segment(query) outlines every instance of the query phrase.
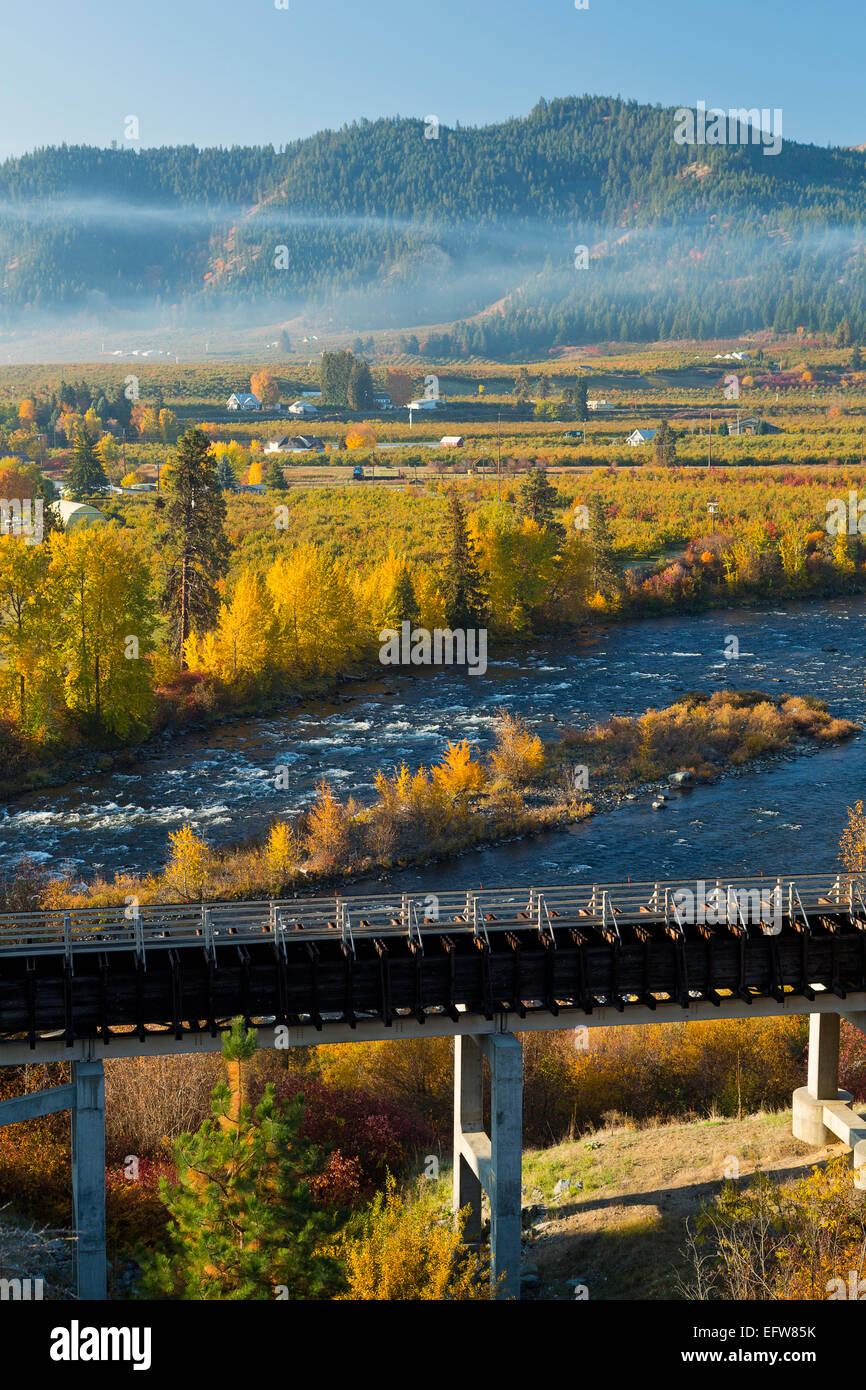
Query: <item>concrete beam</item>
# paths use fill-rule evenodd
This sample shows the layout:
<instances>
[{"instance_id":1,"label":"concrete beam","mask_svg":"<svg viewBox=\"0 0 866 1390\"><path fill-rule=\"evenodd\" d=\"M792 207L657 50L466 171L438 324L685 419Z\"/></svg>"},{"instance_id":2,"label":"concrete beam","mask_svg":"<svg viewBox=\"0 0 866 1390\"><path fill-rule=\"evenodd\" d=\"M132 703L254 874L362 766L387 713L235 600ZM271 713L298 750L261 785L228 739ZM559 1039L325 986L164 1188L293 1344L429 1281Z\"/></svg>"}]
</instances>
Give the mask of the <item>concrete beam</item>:
<instances>
[{"instance_id":1,"label":"concrete beam","mask_svg":"<svg viewBox=\"0 0 866 1390\"><path fill-rule=\"evenodd\" d=\"M284 1029L284 1047L372 1041L391 1041L409 1038L478 1036L512 1032L560 1031L584 1027L638 1026L663 1022L716 1021L725 1018L787 1017L840 1012L838 996L815 985L816 997L812 1002L798 996L786 996L781 1003L769 998L755 998L750 1005L739 999L725 996L717 1009L708 1001L693 1001L687 1013L676 1001L660 1001L654 1011L642 1005L628 1006L622 1014L612 1007L597 1008L588 1016L580 1008L562 1009L556 1017L542 1011L518 1020L514 1014L499 1013L491 1021L463 1012L455 1022L446 1015L429 1015L423 1025L413 1018L396 1018L388 1028L379 1020L359 1020L354 1030L344 1023L325 1023L320 1033L311 1025ZM142 1042L134 1032L115 1034L108 1045L100 1039L78 1039L68 1048L61 1038L39 1039L32 1051L26 1040L0 1042L0 1066L109 1058L219 1053L222 1041L206 1032L176 1039L171 1031L149 1032ZM847 1010L866 1016L866 990L848 995ZM264 1049L276 1047L276 1028L264 1025L258 1029L260 1046Z\"/></svg>"},{"instance_id":2,"label":"concrete beam","mask_svg":"<svg viewBox=\"0 0 866 1390\"><path fill-rule=\"evenodd\" d=\"M0 1102L0 1126L10 1125L72 1108L75 1102L76 1090L72 1084L68 1084L29 1093Z\"/></svg>"},{"instance_id":3,"label":"concrete beam","mask_svg":"<svg viewBox=\"0 0 866 1390\"><path fill-rule=\"evenodd\" d=\"M485 1132L469 1133L464 1132L460 1138L460 1152L472 1172L477 1178L483 1188L487 1190L489 1185L492 1151L491 1139Z\"/></svg>"},{"instance_id":4,"label":"concrete beam","mask_svg":"<svg viewBox=\"0 0 866 1390\"><path fill-rule=\"evenodd\" d=\"M73 1219L76 1236L76 1270L78 1295L81 1300L105 1300L107 1293L105 1184L105 1121L104 1072L102 1061L74 1062L72 1068L75 1103L72 1109L72 1169Z\"/></svg>"}]
</instances>

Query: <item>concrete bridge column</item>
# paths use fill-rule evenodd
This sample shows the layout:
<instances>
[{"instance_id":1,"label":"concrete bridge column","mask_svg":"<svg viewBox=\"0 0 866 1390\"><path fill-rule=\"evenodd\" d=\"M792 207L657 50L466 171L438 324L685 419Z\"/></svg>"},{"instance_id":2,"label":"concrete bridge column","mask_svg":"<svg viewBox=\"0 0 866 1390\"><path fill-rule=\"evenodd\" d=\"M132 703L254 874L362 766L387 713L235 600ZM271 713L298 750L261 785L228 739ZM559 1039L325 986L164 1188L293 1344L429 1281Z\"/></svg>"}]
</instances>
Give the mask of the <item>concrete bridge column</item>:
<instances>
[{"instance_id":1,"label":"concrete bridge column","mask_svg":"<svg viewBox=\"0 0 866 1390\"><path fill-rule=\"evenodd\" d=\"M509 1297L520 1298L522 1179L522 1046L512 1034L494 1034L485 1038L485 1051L490 1065L491 1079L491 1164L488 1189L491 1209L491 1260L494 1280L505 1274L504 1294Z\"/></svg>"},{"instance_id":2,"label":"concrete bridge column","mask_svg":"<svg viewBox=\"0 0 866 1390\"><path fill-rule=\"evenodd\" d=\"M796 1089L793 1099L793 1135L802 1141L817 1147L834 1142L837 1136L824 1124L824 1108L827 1103L841 1102L850 1104L852 1096L838 1087L840 1032L840 1014L828 1012L810 1014L807 1086Z\"/></svg>"},{"instance_id":3,"label":"concrete bridge column","mask_svg":"<svg viewBox=\"0 0 866 1390\"><path fill-rule=\"evenodd\" d=\"M505 1275L501 1293L506 1297L520 1298L522 1150L522 1046L512 1034L455 1036L454 1172L453 1179L453 1205L455 1212L468 1205L470 1209L465 1235L467 1240L478 1240L481 1228L481 1190L487 1190L491 1209L491 1270L494 1280ZM488 1059L491 1081L491 1132L488 1136L483 1126L482 1052Z\"/></svg>"},{"instance_id":4,"label":"concrete bridge column","mask_svg":"<svg viewBox=\"0 0 866 1390\"><path fill-rule=\"evenodd\" d=\"M482 1055L478 1039L471 1035L454 1037L454 1088L453 1205L454 1214L468 1206L469 1210L464 1231L466 1243L477 1243L481 1240L482 1220L482 1184L478 1170L479 1155L472 1150L472 1140L480 1141L476 1147L482 1147L487 1137L484 1133L483 1118L483 1096Z\"/></svg>"},{"instance_id":5,"label":"concrete bridge column","mask_svg":"<svg viewBox=\"0 0 866 1390\"><path fill-rule=\"evenodd\" d=\"M107 1292L105 1185L105 1154L104 1071L102 1061L72 1062L72 1083L74 1097L71 1109L73 1220L77 1238L75 1246L78 1297L84 1300L105 1300Z\"/></svg>"}]
</instances>

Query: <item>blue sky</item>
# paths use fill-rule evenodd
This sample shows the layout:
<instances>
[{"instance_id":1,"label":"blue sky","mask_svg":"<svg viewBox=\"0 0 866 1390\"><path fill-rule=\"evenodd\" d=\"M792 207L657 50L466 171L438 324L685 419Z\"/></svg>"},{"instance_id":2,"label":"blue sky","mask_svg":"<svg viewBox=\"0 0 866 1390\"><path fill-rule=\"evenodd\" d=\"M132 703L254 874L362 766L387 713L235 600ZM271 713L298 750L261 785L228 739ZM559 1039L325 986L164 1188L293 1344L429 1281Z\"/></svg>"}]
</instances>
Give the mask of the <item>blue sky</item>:
<instances>
[{"instance_id":1,"label":"blue sky","mask_svg":"<svg viewBox=\"0 0 866 1390\"><path fill-rule=\"evenodd\" d=\"M436 114L445 125L486 123L527 112L538 99L589 92L663 103L782 108L784 136L820 144L866 143L866 110L861 97L866 15L865 0L761 0L589 0L589 10L576 10L573 0L290 0L288 10L278 10L273 0L83 0L76 6L65 0L0 0L4 55L0 100L0 157L45 144L123 142L125 116L138 115L142 145L280 143L361 117Z\"/></svg>"}]
</instances>

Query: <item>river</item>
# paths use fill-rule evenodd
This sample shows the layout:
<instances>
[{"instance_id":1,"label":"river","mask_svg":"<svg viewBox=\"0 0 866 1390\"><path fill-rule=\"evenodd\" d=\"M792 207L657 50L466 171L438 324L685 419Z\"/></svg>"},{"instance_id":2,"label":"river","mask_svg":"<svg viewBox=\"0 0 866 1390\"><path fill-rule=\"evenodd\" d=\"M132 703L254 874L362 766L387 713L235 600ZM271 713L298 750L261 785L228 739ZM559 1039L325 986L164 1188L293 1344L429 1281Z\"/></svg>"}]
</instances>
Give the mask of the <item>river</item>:
<instances>
[{"instance_id":1,"label":"river","mask_svg":"<svg viewBox=\"0 0 866 1390\"><path fill-rule=\"evenodd\" d=\"M411 767L437 760L447 740L467 737L483 751L492 744L496 711L504 706L542 728L554 719L585 724L613 713L632 714L669 703L685 690L731 686L813 695L828 701L832 712L866 723L866 697L863 631L866 597L668 618L598 629L577 639L549 642L490 663L483 678L446 669L353 686L351 700L258 717L168 741L163 755L142 762L138 768L90 776L79 784L26 795L0 807L0 855L7 866L24 852L57 869L67 860L78 877L126 869L141 873L159 869L166 859L168 833L188 820L211 844L230 845L265 831L272 819L309 803L323 775L343 795L371 798L375 771L406 761ZM541 883L813 871L834 865L846 806L866 795L866 734L848 743L673 796L662 810L653 810L647 795L579 825L532 840L467 852L451 862L402 874L404 886L491 887L508 882ZM739 641L739 659L725 659L725 645L731 635ZM277 768L287 768L287 790L276 790Z\"/></svg>"}]
</instances>

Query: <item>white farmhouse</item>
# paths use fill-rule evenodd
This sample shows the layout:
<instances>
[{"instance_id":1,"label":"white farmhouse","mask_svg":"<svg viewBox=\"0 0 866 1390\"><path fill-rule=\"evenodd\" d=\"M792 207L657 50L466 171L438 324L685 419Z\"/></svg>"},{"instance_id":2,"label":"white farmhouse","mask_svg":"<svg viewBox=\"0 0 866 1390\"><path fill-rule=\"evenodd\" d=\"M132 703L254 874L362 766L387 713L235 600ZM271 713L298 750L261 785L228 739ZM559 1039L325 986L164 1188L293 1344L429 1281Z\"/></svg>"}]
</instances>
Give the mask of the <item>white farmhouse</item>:
<instances>
[{"instance_id":1,"label":"white farmhouse","mask_svg":"<svg viewBox=\"0 0 866 1390\"><path fill-rule=\"evenodd\" d=\"M228 399L226 403L226 408L231 411L257 411L261 410L261 401L257 396L251 393L233 393Z\"/></svg>"}]
</instances>

